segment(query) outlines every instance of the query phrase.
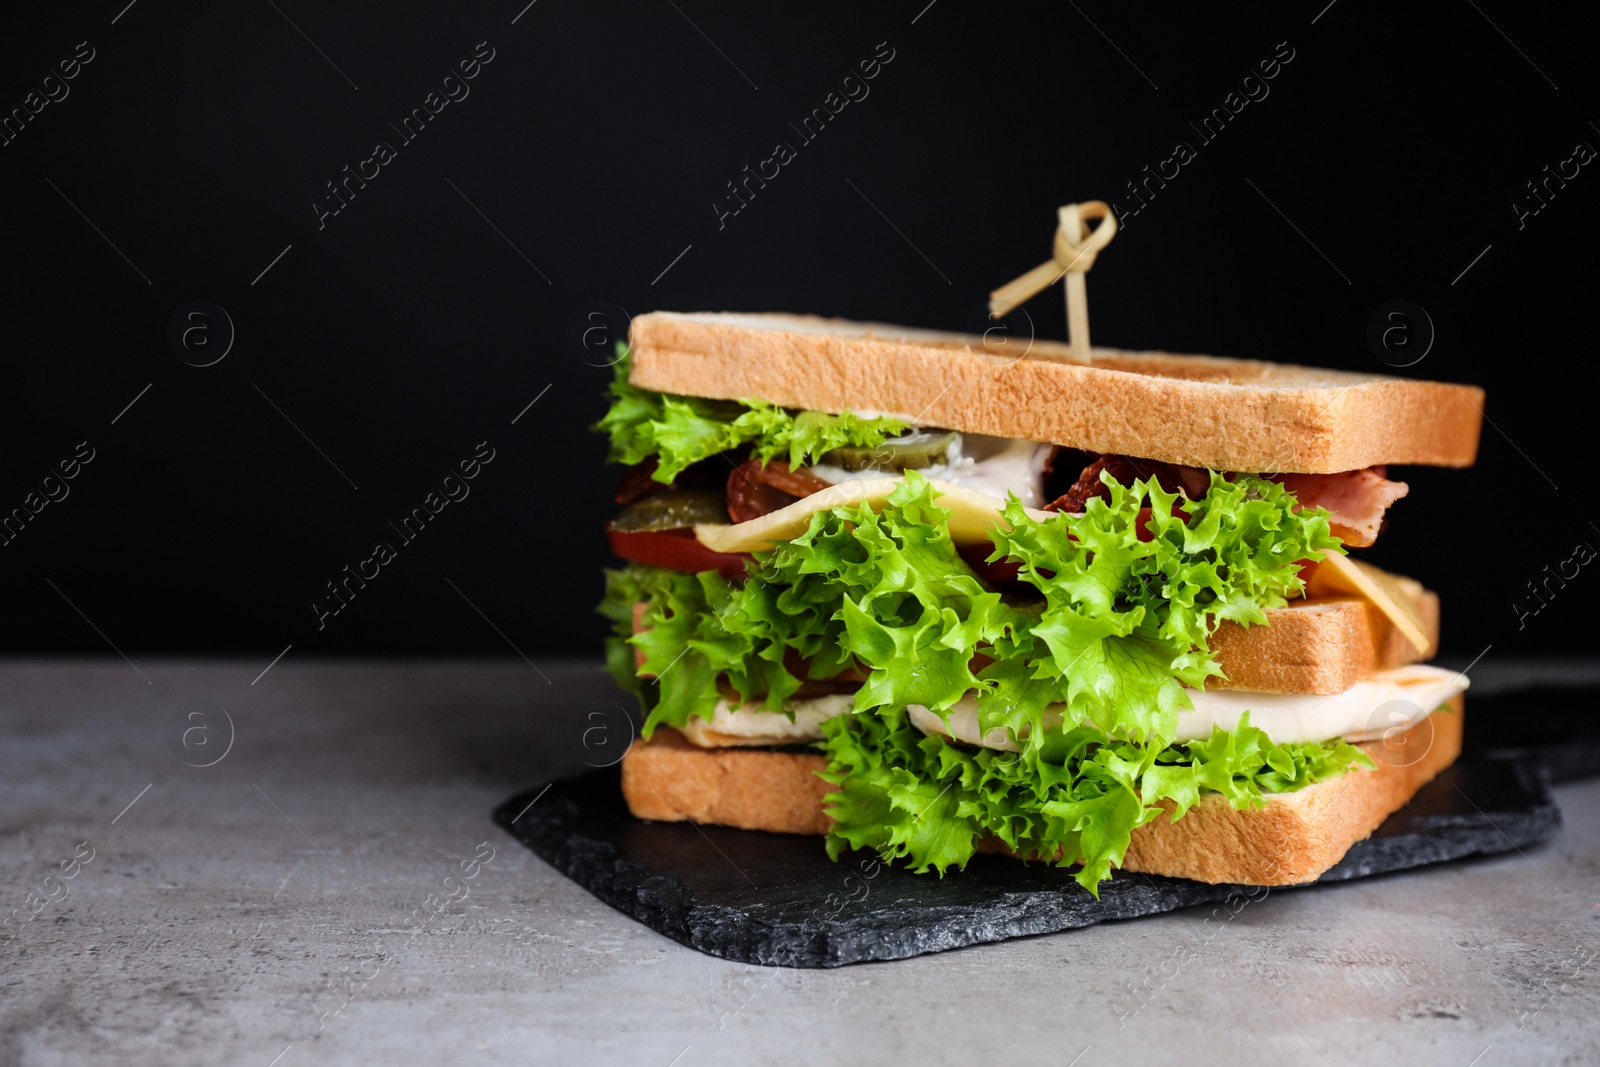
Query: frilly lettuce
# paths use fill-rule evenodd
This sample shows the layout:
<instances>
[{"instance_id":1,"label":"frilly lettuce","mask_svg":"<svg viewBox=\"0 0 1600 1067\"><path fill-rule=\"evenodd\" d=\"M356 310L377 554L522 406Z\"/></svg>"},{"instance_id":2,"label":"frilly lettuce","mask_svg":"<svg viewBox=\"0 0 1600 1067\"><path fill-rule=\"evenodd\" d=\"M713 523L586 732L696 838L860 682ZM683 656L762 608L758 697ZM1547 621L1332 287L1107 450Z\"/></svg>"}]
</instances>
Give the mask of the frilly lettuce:
<instances>
[{"instance_id":1,"label":"frilly lettuce","mask_svg":"<svg viewBox=\"0 0 1600 1067\"><path fill-rule=\"evenodd\" d=\"M1208 739L1153 750L1130 742L1111 740L1091 726L1052 733L1046 742L1017 753L961 747L919 732L899 709L872 715L839 716L822 723L830 764L823 777L838 788L828 798L835 821L826 843L834 859L847 848L873 848L886 859L905 858L916 872L966 866L984 836L993 836L1017 854L1066 866L1083 864L1074 878L1092 892L1123 861L1133 829L1161 816L1160 799L1170 801L1174 822L1199 800L1201 790L1218 792L1236 809L1260 807L1268 793L1287 792L1373 764L1362 750L1341 740L1276 745L1244 715L1233 732L1215 728Z\"/></svg>"},{"instance_id":2,"label":"frilly lettuce","mask_svg":"<svg viewBox=\"0 0 1600 1067\"><path fill-rule=\"evenodd\" d=\"M1204 642L1222 619L1254 624L1303 588L1296 563L1338 546L1320 509L1293 510L1295 498L1275 483L1244 474L1232 482L1215 475L1207 495L1184 503L1190 526L1174 510L1175 499L1152 480L1124 487L1104 475L1112 500L1091 500L1085 514L1032 520L1013 499L1005 515L1012 529L993 531L994 559L1013 558L1042 599L1021 600L992 591L958 555L929 481L911 470L880 512L865 503L818 512L804 534L757 555L747 582L728 582L712 572L687 575L636 565L610 573L606 613L618 624L617 636L645 654L640 673L659 676L659 697L646 728L711 716L720 679L744 698L776 711L802 681L786 665L805 659L810 678L827 678L852 665L871 669L855 700L856 711L920 704L942 714L969 691L977 698L981 729L1003 727L1030 746L1043 744L1045 708L1058 704L1068 729L1087 722L1112 737L1160 744L1172 736L1178 709L1190 706L1179 682L1197 687L1223 673ZM630 637L632 602L647 602L643 631ZM1139 539L1140 499L1148 496L1147 540ZM629 663L620 651L612 655L621 670Z\"/></svg>"},{"instance_id":3,"label":"frilly lettuce","mask_svg":"<svg viewBox=\"0 0 1600 1067\"><path fill-rule=\"evenodd\" d=\"M636 387L628 381L630 363L626 346L619 342L610 393L611 407L594 428L610 435L610 460L631 464L657 456L656 480L668 483L691 464L746 444L763 464L781 457L793 468L813 463L830 450L847 446L874 447L910 428L906 421L890 417L866 418L847 411L836 415L813 411L794 413L760 400L727 401L665 394Z\"/></svg>"},{"instance_id":4,"label":"frilly lettuce","mask_svg":"<svg viewBox=\"0 0 1600 1067\"><path fill-rule=\"evenodd\" d=\"M1092 888L1121 860L1131 829L1157 816L1160 797L1187 811L1203 788L1243 805L1344 771L1365 758L1348 745L1275 746L1249 725L1179 748L1170 747L1178 710L1190 706L1185 690L1223 675L1206 641L1223 620L1252 625L1303 591L1297 563L1341 550L1321 509L1303 508L1280 485L1251 475L1217 475L1198 501L1166 493L1154 479L1123 486L1103 473L1110 500L1091 499L1084 514L1034 520L1011 498L990 560L1012 559L1034 596L1003 595L984 582L958 555L930 482L912 470L881 509L842 506L816 514L804 534L757 555L747 582L727 582L713 571L691 576L635 565L610 574L606 612L617 624L609 660L619 676L652 675L645 731L711 716L721 691L770 710L782 710L803 679L832 677L849 666L868 669L851 714L824 725L835 820L829 848L872 846L921 870L963 865L985 833L1020 851L1085 865L1078 879ZM969 692L977 700L980 729L1003 727L1022 744L1021 754L969 750L918 733L905 719L908 704L943 713ZM635 601L646 603L642 632L629 637ZM634 673L633 648L645 658Z\"/></svg>"},{"instance_id":5,"label":"frilly lettuce","mask_svg":"<svg viewBox=\"0 0 1600 1067\"><path fill-rule=\"evenodd\" d=\"M606 572L607 590L599 611L613 621L613 633L607 643L607 667L620 683L637 694L648 711L642 731L647 739L659 724L683 727L691 717L710 719L724 690L749 706L780 712L804 678L832 678L854 664L840 641L844 625L834 618L837 597L827 593L819 577L784 585L756 581L730 583L713 570L693 575L637 564ZM633 634L634 604L645 603L641 632ZM797 677L786 665L798 661L807 664Z\"/></svg>"},{"instance_id":6,"label":"frilly lettuce","mask_svg":"<svg viewBox=\"0 0 1600 1067\"><path fill-rule=\"evenodd\" d=\"M1161 743L1172 736L1178 711L1190 706L1181 686L1199 687L1224 674L1206 643L1220 621L1261 624L1268 610L1304 592L1297 562L1340 548L1321 509L1294 510L1297 501L1279 484L1253 476L1212 474L1207 494L1193 501L1166 492L1154 478L1124 487L1102 471L1111 499L1090 499L1082 515L1060 514L1033 522L1013 497L1004 512L1011 529L994 531L992 560L1009 559L1021 565L1020 577L1044 596L1044 608L1032 625L996 645L994 664L983 671L978 696L980 728L1006 727L1016 737L1036 722L1040 694L1063 703L1066 727L1087 721L1113 737Z\"/></svg>"}]
</instances>

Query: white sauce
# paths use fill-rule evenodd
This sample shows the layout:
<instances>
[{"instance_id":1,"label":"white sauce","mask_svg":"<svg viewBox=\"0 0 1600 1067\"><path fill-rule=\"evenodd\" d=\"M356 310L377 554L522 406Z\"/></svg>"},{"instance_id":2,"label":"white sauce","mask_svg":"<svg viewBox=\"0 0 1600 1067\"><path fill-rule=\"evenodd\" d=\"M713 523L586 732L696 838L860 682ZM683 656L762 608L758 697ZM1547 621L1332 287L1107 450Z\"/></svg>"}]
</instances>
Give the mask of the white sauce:
<instances>
[{"instance_id":1,"label":"white sauce","mask_svg":"<svg viewBox=\"0 0 1600 1067\"><path fill-rule=\"evenodd\" d=\"M1025 507L1042 506L1044 468L1054 446L1031 441L976 434L956 434L944 461L918 470L925 477L960 485L1002 500L1014 492ZM827 464L819 464L808 468L811 473L833 484L864 479L885 477L889 473L881 470L850 470Z\"/></svg>"}]
</instances>

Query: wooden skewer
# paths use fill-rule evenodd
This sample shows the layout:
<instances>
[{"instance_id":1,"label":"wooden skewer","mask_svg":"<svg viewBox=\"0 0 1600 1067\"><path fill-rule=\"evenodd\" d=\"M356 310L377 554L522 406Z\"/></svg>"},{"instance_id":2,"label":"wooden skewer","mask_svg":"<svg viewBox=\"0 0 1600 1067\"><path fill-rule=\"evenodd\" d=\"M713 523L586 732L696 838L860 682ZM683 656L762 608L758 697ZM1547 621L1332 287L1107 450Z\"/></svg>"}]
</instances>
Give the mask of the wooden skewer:
<instances>
[{"instance_id":1,"label":"wooden skewer","mask_svg":"<svg viewBox=\"0 0 1600 1067\"><path fill-rule=\"evenodd\" d=\"M1090 361L1090 342L1085 273L1066 268L1064 294L1069 338L1075 359L1081 362ZM1058 209L1059 224L1058 232L1065 235L1071 244L1081 246L1086 235L1084 222L1080 218L1079 204L1069 204Z\"/></svg>"},{"instance_id":2,"label":"wooden skewer","mask_svg":"<svg viewBox=\"0 0 1600 1067\"><path fill-rule=\"evenodd\" d=\"M1103 201L1068 204L1058 209L1058 223L1053 250L1053 258L991 293L990 310L993 315L1003 316L1065 275L1064 289L1069 336L1073 357L1080 362L1090 362L1091 355L1085 274L1092 266L1098 252L1110 242L1117 230L1115 215ZM1099 225L1090 231L1087 223L1099 219Z\"/></svg>"}]
</instances>

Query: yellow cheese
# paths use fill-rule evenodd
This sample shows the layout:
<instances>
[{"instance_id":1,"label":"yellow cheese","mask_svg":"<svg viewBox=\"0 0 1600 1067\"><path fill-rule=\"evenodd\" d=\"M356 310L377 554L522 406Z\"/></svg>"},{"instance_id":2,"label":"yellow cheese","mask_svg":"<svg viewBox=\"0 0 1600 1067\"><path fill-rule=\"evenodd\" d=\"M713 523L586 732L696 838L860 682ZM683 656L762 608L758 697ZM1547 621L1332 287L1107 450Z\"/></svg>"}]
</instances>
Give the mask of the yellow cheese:
<instances>
[{"instance_id":1,"label":"yellow cheese","mask_svg":"<svg viewBox=\"0 0 1600 1067\"><path fill-rule=\"evenodd\" d=\"M881 510L890 495L903 483L896 476L845 481L806 497L779 510L739 524L704 524L694 527L698 541L714 551L728 553L770 550L775 542L792 539L805 531L816 512L840 506L856 506L865 501L875 510ZM997 497L939 479L929 479L938 506L950 512L949 527L952 538L957 544L981 544L987 541L990 528L1005 525L1001 512L1006 503ZM1027 515L1036 520L1049 519L1053 513L1025 508Z\"/></svg>"},{"instance_id":2,"label":"yellow cheese","mask_svg":"<svg viewBox=\"0 0 1600 1067\"><path fill-rule=\"evenodd\" d=\"M1328 553L1307 582L1308 596L1323 596L1343 594L1358 596L1372 604L1395 624L1396 629L1422 653L1426 653L1430 646L1427 629L1416 608L1415 583L1344 555Z\"/></svg>"}]
</instances>

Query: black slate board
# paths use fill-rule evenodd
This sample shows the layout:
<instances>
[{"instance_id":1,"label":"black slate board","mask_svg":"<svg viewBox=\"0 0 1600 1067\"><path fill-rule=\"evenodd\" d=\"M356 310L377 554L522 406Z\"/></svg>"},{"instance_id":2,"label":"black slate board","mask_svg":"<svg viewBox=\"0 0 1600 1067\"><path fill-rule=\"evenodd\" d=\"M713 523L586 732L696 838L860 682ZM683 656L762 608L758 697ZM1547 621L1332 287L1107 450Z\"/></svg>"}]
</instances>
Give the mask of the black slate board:
<instances>
[{"instance_id":1,"label":"black slate board","mask_svg":"<svg viewBox=\"0 0 1600 1067\"><path fill-rule=\"evenodd\" d=\"M890 867L863 851L829 862L820 838L638 821L625 809L615 768L522 793L495 810L494 820L543 858L603 901L682 944L719 957L752 964L816 968L892 959L1154 914L1261 892L1259 888L1117 872L1095 899L1066 870L984 855L942 879ZM1464 759L1443 773L1317 881L1341 881L1474 855L1506 852L1552 838L1562 824L1539 760Z\"/></svg>"}]
</instances>

